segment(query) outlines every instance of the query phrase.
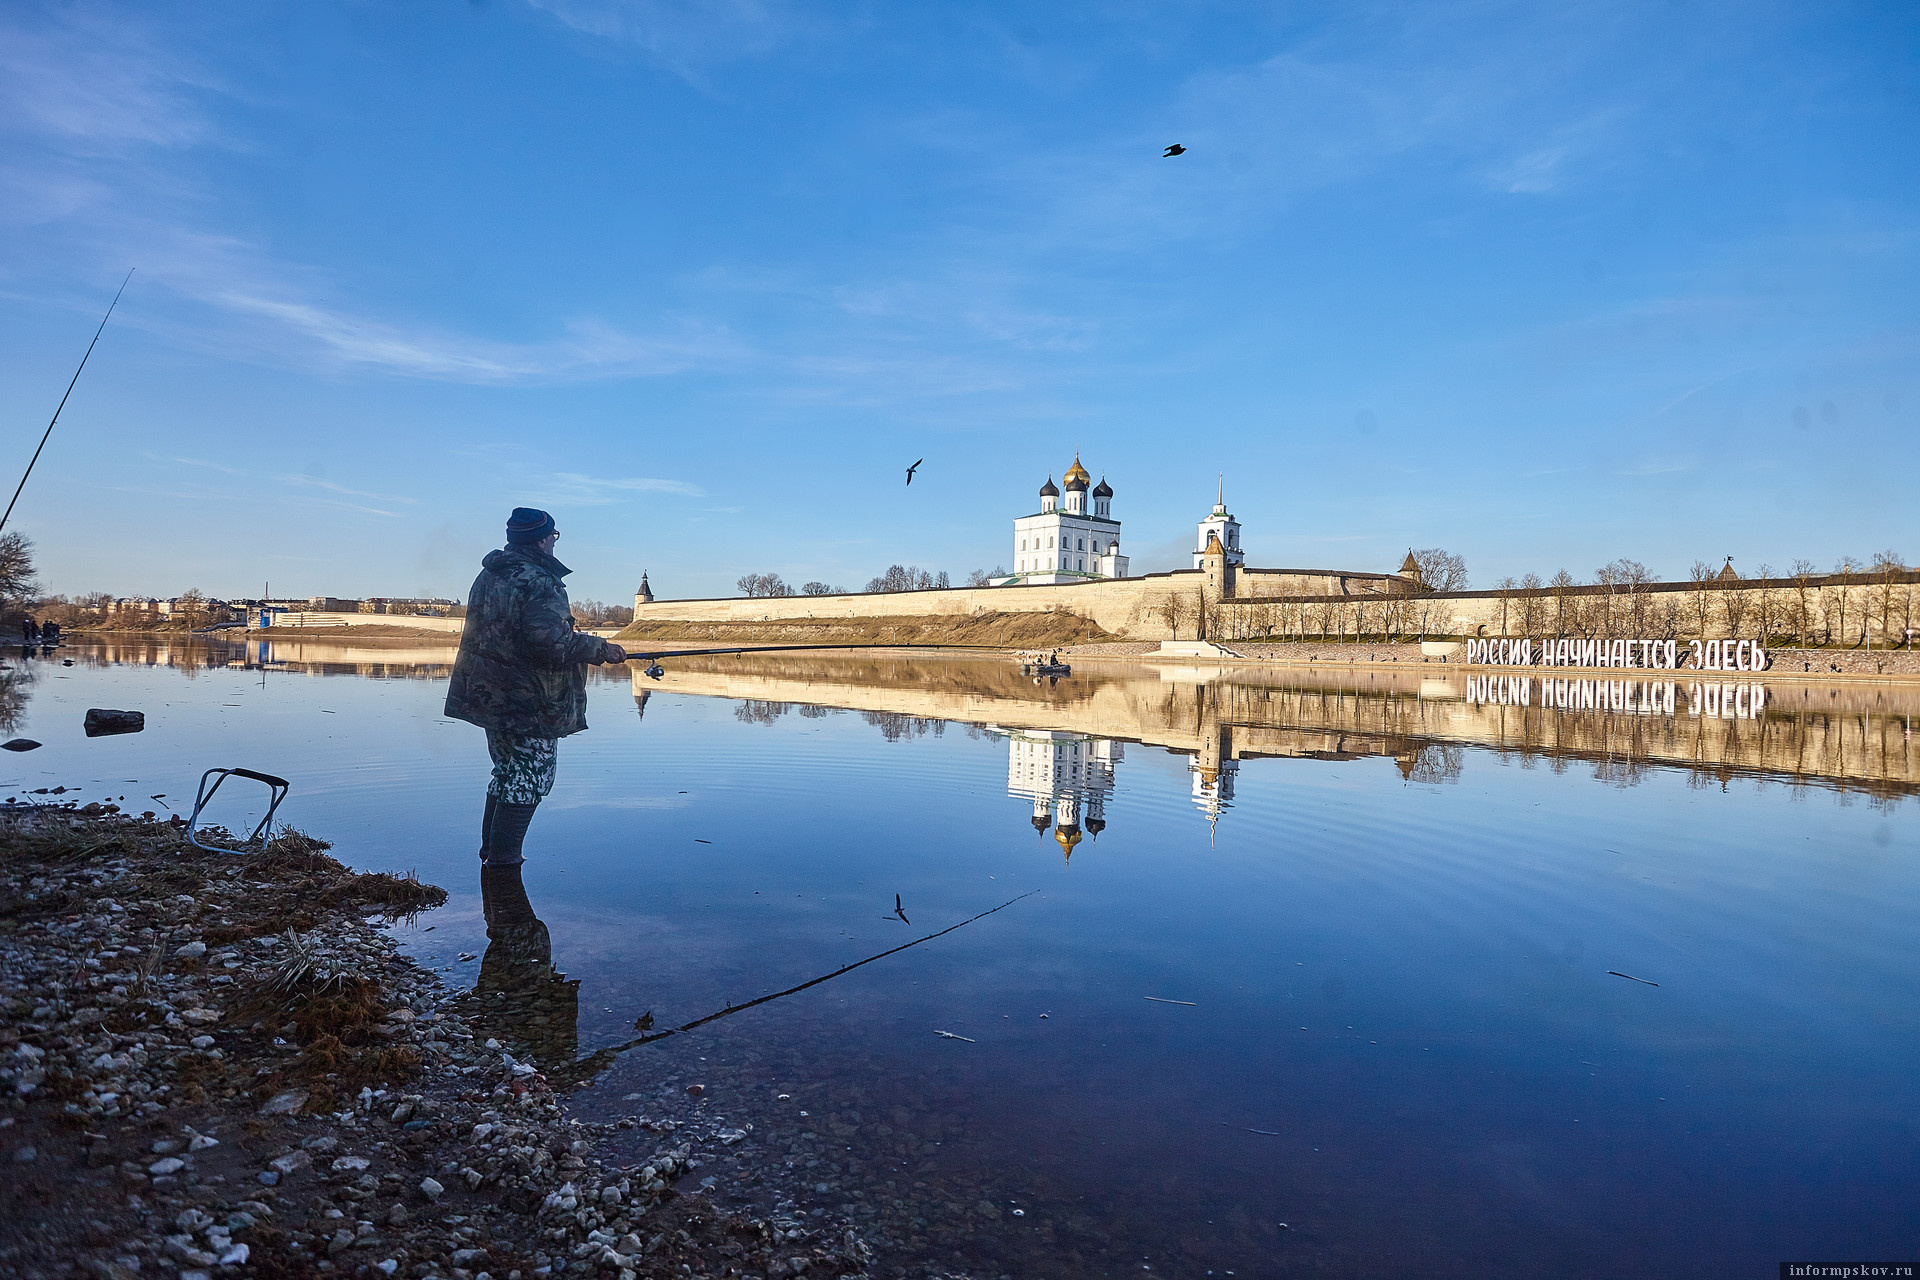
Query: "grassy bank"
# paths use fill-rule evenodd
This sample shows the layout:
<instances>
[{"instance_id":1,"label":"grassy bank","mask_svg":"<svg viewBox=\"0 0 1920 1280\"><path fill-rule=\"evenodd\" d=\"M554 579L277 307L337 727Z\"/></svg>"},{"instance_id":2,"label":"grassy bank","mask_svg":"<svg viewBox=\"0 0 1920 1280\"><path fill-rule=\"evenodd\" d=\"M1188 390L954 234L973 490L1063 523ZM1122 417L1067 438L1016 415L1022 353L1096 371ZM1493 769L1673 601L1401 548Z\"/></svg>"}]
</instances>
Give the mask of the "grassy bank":
<instances>
[{"instance_id":1,"label":"grassy bank","mask_svg":"<svg viewBox=\"0 0 1920 1280\"><path fill-rule=\"evenodd\" d=\"M992 613L947 616L911 615L857 619L798 619L770 622L701 623L664 620L634 622L615 637L623 645L681 642L746 644L777 643L865 646L920 644L1020 648L1054 647L1113 638L1095 622L1072 613Z\"/></svg>"}]
</instances>

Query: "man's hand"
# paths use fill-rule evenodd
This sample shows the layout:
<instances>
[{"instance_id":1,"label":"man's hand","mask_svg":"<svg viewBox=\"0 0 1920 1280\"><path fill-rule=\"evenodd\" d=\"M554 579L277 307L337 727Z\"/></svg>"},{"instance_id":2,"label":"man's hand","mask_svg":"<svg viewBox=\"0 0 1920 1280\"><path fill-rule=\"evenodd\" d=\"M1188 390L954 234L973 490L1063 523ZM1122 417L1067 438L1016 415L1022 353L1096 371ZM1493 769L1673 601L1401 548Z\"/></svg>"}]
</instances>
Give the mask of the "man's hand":
<instances>
[{"instance_id":1,"label":"man's hand","mask_svg":"<svg viewBox=\"0 0 1920 1280\"><path fill-rule=\"evenodd\" d=\"M621 645L608 641L606 645L604 663L624 663L627 659L627 653Z\"/></svg>"}]
</instances>

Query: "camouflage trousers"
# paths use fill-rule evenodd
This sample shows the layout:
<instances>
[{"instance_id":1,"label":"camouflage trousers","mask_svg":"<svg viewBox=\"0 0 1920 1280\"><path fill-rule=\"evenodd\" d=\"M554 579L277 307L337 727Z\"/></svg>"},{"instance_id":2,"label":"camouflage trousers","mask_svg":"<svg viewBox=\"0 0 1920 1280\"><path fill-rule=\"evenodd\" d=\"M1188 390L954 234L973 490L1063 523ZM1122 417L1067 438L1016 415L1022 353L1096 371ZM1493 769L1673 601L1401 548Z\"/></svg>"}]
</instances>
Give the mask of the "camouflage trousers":
<instances>
[{"instance_id":1,"label":"camouflage trousers","mask_svg":"<svg viewBox=\"0 0 1920 1280\"><path fill-rule=\"evenodd\" d=\"M557 739L527 736L489 729L486 733L488 750L493 766L488 793L501 803L525 805L537 804L550 793L554 784L557 764Z\"/></svg>"}]
</instances>

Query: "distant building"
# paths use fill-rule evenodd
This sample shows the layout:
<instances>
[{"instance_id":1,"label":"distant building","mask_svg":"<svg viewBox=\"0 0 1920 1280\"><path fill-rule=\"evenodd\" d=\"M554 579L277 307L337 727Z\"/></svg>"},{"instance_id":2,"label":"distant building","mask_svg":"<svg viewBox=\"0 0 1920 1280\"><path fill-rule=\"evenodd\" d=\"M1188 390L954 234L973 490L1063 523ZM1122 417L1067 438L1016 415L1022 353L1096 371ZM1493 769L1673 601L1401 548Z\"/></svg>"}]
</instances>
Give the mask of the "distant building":
<instances>
[{"instance_id":1,"label":"distant building","mask_svg":"<svg viewBox=\"0 0 1920 1280\"><path fill-rule=\"evenodd\" d=\"M1050 476L1040 490L1041 511L1014 519L1013 574L991 580L993 585L1054 584L1128 577L1129 558L1120 552L1120 522L1111 516L1112 488L1103 477L1097 486L1089 487L1090 476L1077 456L1063 478L1064 498Z\"/></svg>"},{"instance_id":2,"label":"distant building","mask_svg":"<svg viewBox=\"0 0 1920 1280\"><path fill-rule=\"evenodd\" d=\"M1236 569L1244 566L1245 556L1240 537L1240 525L1224 505L1224 480L1222 476L1216 504L1211 513L1198 524L1196 547L1191 568L1202 569L1210 538L1217 538L1229 565Z\"/></svg>"}]
</instances>

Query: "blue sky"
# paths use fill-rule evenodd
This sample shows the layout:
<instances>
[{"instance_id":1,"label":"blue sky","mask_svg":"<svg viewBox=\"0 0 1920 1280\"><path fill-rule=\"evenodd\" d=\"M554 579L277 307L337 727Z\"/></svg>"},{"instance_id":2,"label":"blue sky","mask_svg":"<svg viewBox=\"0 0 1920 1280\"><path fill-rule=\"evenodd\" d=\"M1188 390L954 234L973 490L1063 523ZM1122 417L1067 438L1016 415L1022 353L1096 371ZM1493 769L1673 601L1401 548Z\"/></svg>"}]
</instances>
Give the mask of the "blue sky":
<instances>
[{"instance_id":1,"label":"blue sky","mask_svg":"<svg viewBox=\"0 0 1920 1280\"><path fill-rule=\"evenodd\" d=\"M1476 583L1636 557L1666 579L1731 553L1741 569L1896 549L1919 558L1913 481L1920 472L1920 9L1898 4L803 5L769 0L494 0L424 4L71 3L0 10L0 467L17 476L125 268L139 269L16 514L54 591L461 595L515 503L553 509L576 596L623 599L646 568L662 595L724 594L748 570L857 586L895 561L963 574L1009 561L1010 522L1075 455L1112 482L1136 572L1180 565L1221 471L1256 565L1392 569L1409 544L1463 553Z\"/></svg>"}]
</instances>

